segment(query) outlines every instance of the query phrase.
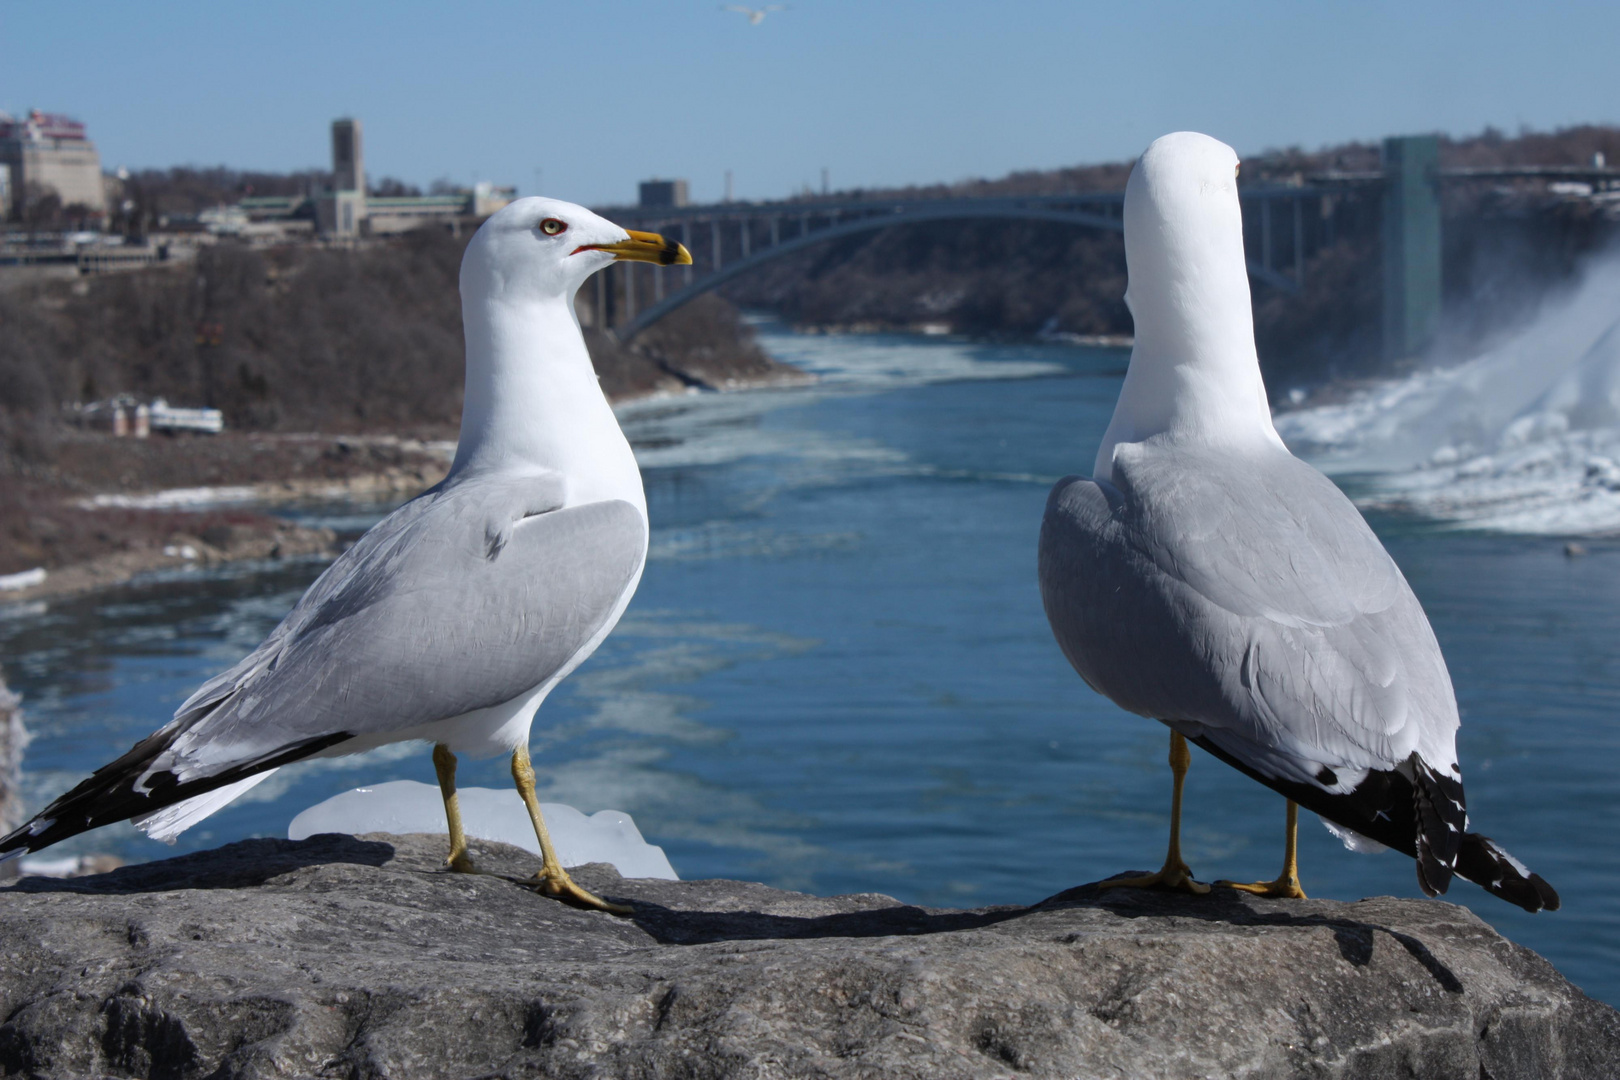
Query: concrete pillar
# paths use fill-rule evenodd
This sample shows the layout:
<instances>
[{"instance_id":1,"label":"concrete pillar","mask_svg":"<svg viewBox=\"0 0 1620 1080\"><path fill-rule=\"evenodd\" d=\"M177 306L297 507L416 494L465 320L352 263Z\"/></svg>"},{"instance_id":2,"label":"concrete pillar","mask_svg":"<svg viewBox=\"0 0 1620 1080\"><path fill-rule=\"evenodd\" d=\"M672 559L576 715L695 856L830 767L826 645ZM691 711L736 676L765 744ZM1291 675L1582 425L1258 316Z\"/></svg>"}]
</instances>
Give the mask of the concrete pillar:
<instances>
[{"instance_id":1,"label":"concrete pillar","mask_svg":"<svg viewBox=\"0 0 1620 1080\"><path fill-rule=\"evenodd\" d=\"M740 246L742 258L746 259L750 254L750 228L751 222L749 218L744 218L740 223Z\"/></svg>"},{"instance_id":2,"label":"concrete pillar","mask_svg":"<svg viewBox=\"0 0 1620 1080\"><path fill-rule=\"evenodd\" d=\"M722 267L722 256L720 223L718 219L711 219L712 256L712 271L719 271Z\"/></svg>"},{"instance_id":3,"label":"concrete pillar","mask_svg":"<svg viewBox=\"0 0 1620 1080\"><path fill-rule=\"evenodd\" d=\"M690 221L683 221L681 226L682 244L690 252L692 244L690 225ZM684 266L684 282L686 286L692 285L694 278L694 265L689 263Z\"/></svg>"},{"instance_id":4,"label":"concrete pillar","mask_svg":"<svg viewBox=\"0 0 1620 1080\"><path fill-rule=\"evenodd\" d=\"M1293 223L1294 257L1294 275L1296 284L1303 288L1304 282L1304 275L1303 271L1304 255L1303 218L1300 197L1296 197L1291 200Z\"/></svg>"},{"instance_id":5,"label":"concrete pillar","mask_svg":"<svg viewBox=\"0 0 1620 1080\"><path fill-rule=\"evenodd\" d=\"M1261 220L1262 228L1261 251L1261 265L1267 269L1271 269L1272 243L1272 201L1268 198L1262 198L1261 203Z\"/></svg>"},{"instance_id":6,"label":"concrete pillar","mask_svg":"<svg viewBox=\"0 0 1620 1080\"><path fill-rule=\"evenodd\" d=\"M1438 166L1438 140L1434 135L1386 138L1383 149L1384 187L1382 205L1383 281L1383 352L1385 360L1396 361L1419 355L1432 344L1438 332L1441 307L1441 216L1436 170Z\"/></svg>"}]
</instances>

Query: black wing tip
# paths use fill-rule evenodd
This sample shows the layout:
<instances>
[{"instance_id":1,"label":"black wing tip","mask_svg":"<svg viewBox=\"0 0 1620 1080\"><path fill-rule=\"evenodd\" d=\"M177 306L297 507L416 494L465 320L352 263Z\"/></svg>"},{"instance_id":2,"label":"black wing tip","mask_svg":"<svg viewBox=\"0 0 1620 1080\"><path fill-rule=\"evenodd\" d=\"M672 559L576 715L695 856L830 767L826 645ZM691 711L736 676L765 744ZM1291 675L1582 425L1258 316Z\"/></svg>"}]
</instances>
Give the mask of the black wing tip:
<instances>
[{"instance_id":1,"label":"black wing tip","mask_svg":"<svg viewBox=\"0 0 1620 1080\"><path fill-rule=\"evenodd\" d=\"M36 852L81 833L149 813L308 756L353 737L348 731L305 739L207 777L183 782L171 771L146 772L156 755L173 743L175 733L166 728L140 743L128 754L96 772L0 841L0 862Z\"/></svg>"},{"instance_id":2,"label":"black wing tip","mask_svg":"<svg viewBox=\"0 0 1620 1080\"><path fill-rule=\"evenodd\" d=\"M1532 872L1527 881L1535 891L1541 902L1540 910L1556 911L1561 908L1561 899L1555 889L1538 874ZM1527 909L1532 911L1537 909Z\"/></svg>"},{"instance_id":3,"label":"black wing tip","mask_svg":"<svg viewBox=\"0 0 1620 1080\"><path fill-rule=\"evenodd\" d=\"M1454 872L1453 867L1438 858L1424 837L1420 836L1418 842L1418 856L1416 862L1416 870L1419 887L1427 897L1434 898L1447 893Z\"/></svg>"},{"instance_id":4,"label":"black wing tip","mask_svg":"<svg viewBox=\"0 0 1620 1080\"><path fill-rule=\"evenodd\" d=\"M1416 853L1418 882L1427 896L1434 897L1445 893L1457 868L1458 859L1464 842L1468 822L1464 791L1460 781L1435 770L1414 752L1410 758L1414 781L1412 786L1417 833Z\"/></svg>"},{"instance_id":5,"label":"black wing tip","mask_svg":"<svg viewBox=\"0 0 1620 1080\"><path fill-rule=\"evenodd\" d=\"M1457 864L1457 873L1480 886L1492 895L1532 913L1544 910L1555 911L1561 908L1561 900L1555 889L1538 874L1531 872L1488 837L1472 833L1465 835Z\"/></svg>"}]
</instances>

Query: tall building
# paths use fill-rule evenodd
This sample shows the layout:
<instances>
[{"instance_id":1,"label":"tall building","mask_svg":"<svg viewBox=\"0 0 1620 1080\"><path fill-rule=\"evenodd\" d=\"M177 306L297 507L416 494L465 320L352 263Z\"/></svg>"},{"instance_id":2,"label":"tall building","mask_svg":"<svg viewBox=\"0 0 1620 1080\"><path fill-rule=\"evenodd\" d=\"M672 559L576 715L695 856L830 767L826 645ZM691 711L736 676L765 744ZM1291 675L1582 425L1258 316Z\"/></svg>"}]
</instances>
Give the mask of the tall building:
<instances>
[{"instance_id":1,"label":"tall building","mask_svg":"<svg viewBox=\"0 0 1620 1080\"><path fill-rule=\"evenodd\" d=\"M16 118L0 112L0 165L6 168L10 201L0 206L3 216L21 216L36 200L54 194L64 207L82 206L95 213L105 213L106 200L99 158L95 145L87 139L84 124L65 116L32 110L26 118Z\"/></svg>"},{"instance_id":2,"label":"tall building","mask_svg":"<svg viewBox=\"0 0 1620 1080\"><path fill-rule=\"evenodd\" d=\"M515 189L479 182L472 189L449 194L368 197L366 188L361 121L353 118L340 118L332 122L331 133L333 187L315 197L316 227L322 236L344 238L393 234L436 223L459 229L463 217L486 218L515 199ZM270 205L277 200L244 200L243 207L249 212L290 212Z\"/></svg>"},{"instance_id":3,"label":"tall building","mask_svg":"<svg viewBox=\"0 0 1620 1080\"><path fill-rule=\"evenodd\" d=\"M332 123L332 153L334 180L334 189L340 191L365 191L365 177L361 121L353 118L340 118Z\"/></svg>"},{"instance_id":4,"label":"tall building","mask_svg":"<svg viewBox=\"0 0 1620 1080\"><path fill-rule=\"evenodd\" d=\"M343 237L351 237L359 234L367 217L367 211L361 122L353 118L341 118L333 121L331 130L333 189L317 199L317 227L322 234Z\"/></svg>"},{"instance_id":5,"label":"tall building","mask_svg":"<svg viewBox=\"0 0 1620 1080\"><path fill-rule=\"evenodd\" d=\"M688 205L688 182L683 179L664 180L654 179L641 182L639 186L639 206L644 207L679 207Z\"/></svg>"}]
</instances>

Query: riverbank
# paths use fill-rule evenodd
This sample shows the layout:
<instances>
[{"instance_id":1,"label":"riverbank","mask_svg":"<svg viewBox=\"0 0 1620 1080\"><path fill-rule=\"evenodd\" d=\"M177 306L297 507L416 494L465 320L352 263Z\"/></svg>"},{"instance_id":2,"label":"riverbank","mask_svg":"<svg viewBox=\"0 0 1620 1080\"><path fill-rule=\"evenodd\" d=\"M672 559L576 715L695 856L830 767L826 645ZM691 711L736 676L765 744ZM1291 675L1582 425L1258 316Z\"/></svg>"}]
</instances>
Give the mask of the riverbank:
<instances>
[{"instance_id":1,"label":"riverbank","mask_svg":"<svg viewBox=\"0 0 1620 1080\"><path fill-rule=\"evenodd\" d=\"M0 605L30 603L124 583L146 573L243 560L337 555L348 540L326 528L306 528L268 512L278 504L310 500L386 501L410 497L442 480L454 458L456 431L430 427L407 436L246 433L136 440L77 430L63 432L49 470L35 476L0 475L0 505L7 509L0 531ZM814 376L773 360L733 365L701 355L681 362L666 360L647 373L625 364L605 365L615 376L615 404L711 391L730 392L809 384ZM592 351L621 348L609 339Z\"/></svg>"}]
</instances>

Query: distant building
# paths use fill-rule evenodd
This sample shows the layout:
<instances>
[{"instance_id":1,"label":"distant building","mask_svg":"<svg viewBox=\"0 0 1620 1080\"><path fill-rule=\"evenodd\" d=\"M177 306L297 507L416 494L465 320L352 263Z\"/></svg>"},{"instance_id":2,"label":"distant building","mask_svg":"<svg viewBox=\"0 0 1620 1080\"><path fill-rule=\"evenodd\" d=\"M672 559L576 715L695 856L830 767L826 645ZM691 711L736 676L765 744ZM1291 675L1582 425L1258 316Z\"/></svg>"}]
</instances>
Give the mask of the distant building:
<instances>
[{"instance_id":1,"label":"distant building","mask_svg":"<svg viewBox=\"0 0 1620 1080\"><path fill-rule=\"evenodd\" d=\"M487 217L514 201L516 197L516 187L498 187L487 181L477 181L470 192L469 211L474 217Z\"/></svg>"},{"instance_id":2,"label":"distant building","mask_svg":"<svg viewBox=\"0 0 1620 1080\"><path fill-rule=\"evenodd\" d=\"M664 208L669 207L683 207L689 205L688 182L683 179L664 180L660 179L653 179L639 183L639 206L644 207Z\"/></svg>"},{"instance_id":3,"label":"distant building","mask_svg":"<svg viewBox=\"0 0 1620 1080\"><path fill-rule=\"evenodd\" d=\"M333 188L315 198L315 222L317 231L324 236L343 237L400 233L434 222L457 228L463 218L485 218L514 200L516 188L495 186L487 182L478 182L471 190L442 195L385 197L367 196L361 121L342 117L331 124ZM251 219L293 219L300 212L296 203L275 204L269 199L244 199L241 205Z\"/></svg>"},{"instance_id":4,"label":"distant building","mask_svg":"<svg viewBox=\"0 0 1620 1080\"><path fill-rule=\"evenodd\" d=\"M361 122L352 118L341 118L333 122L331 132L333 171L333 188L320 196L317 201L317 228L324 236L353 237L363 230L367 212Z\"/></svg>"},{"instance_id":5,"label":"distant building","mask_svg":"<svg viewBox=\"0 0 1620 1080\"><path fill-rule=\"evenodd\" d=\"M365 174L361 122L352 118L341 118L333 122L331 131L334 184L334 189L340 191L365 191Z\"/></svg>"},{"instance_id":6,"label":"distant building","mask_svg":"<svg viewBox=\"0 0 1620 1080\"><path fill-rule=\"evenodd\" d=\"M373 235L383 235L405 232L433 222L454 223L467 212L468 198L465 194L382 197L369 199L367 206L367 231Z\"/></svg>"},{"instance_id":7,"label":"distant building","mask_svg":"<svg viewBox=\"0 0 1620 1080\"><path fill-rule=\"evenodd\" d=\"M65 116L32 110L26 118L19 119L0 112L0 165L6 172L7 201L0 204L4 216L21 216L34 201L54 193L64 207L81 205L96 214L105 213L106 200L99 156L93 143L87 139L84 124Z\"/></svg>"},{"instance_id":8,"label":"distant building","mask_svg":"<svg viewBox=\"0 0 1620 1080\"><path fill-rule=\"evenodd\" d=\"M224 430L223 413L216 408L187 408L171 406L163 397L153 398L149 404L140 402L131 394L120 394L106 400L67 406L68 418L83 427L106 431L117 437L147 438L152 431L186 431L204 434L218 434Z\"/></svg>"}]
</instances>

